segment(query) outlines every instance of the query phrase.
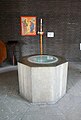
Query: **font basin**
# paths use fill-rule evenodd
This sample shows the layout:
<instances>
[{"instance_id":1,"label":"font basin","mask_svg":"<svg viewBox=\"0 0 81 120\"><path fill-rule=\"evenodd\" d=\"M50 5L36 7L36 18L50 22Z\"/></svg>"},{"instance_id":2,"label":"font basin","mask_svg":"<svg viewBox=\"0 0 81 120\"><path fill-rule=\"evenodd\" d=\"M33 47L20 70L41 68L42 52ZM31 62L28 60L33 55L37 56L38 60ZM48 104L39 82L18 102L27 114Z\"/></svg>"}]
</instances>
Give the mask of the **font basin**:
<instances>
[{"instance_id":1,"label":"font basin","mask_svg":"<svg viewBox=\"0 0 81 120\"><path fill-rule=\"evenodd\" d=\"M27 58L29 62L39 64L45 64L56 63L58 60L58 58L54 56L50 55L34 55L36 56L31 56Z\"/></svg>"}]
</instances>

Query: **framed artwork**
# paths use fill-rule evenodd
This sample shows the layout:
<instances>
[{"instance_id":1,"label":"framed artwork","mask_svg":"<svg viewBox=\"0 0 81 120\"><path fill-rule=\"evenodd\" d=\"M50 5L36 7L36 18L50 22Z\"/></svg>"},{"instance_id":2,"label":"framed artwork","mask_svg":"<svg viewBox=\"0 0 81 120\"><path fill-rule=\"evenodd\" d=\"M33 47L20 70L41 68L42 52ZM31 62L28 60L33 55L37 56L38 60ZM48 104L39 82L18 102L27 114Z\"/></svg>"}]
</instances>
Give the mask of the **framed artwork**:
<instances>
[{"instance_id":1,"label":"framed artwork","mask_svg":"<svg viewBox=\"0 0 81 120\"><path fill-rule=\"evenodd\" d=\"M36 34L36 16L21 16L21 35L24 36L35 36Z\"/></svg>"}]
</instances>

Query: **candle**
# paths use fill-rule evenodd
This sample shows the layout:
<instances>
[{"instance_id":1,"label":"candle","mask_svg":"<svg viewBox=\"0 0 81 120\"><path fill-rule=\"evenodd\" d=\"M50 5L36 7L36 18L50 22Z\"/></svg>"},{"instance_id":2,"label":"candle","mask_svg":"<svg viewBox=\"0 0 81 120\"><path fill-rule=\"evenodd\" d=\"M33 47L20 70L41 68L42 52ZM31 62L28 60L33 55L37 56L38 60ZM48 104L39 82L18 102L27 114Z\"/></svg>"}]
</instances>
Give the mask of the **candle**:
<instances>
[{"instance_id":1,"label":"candle","mask_svg":"<svg viewBox=\"0 0 81 120\"><path fill-rule=\"evenodd\" d=\"M42 18L40 21L40 32L42 32Z\"/></svg>"},{"instance_id":2,"label":"candle","mask_svg":"<svg viewBox=\"0 0 81 120\"><path fill-rule=\"evenodd\" d=\"M42 18L41 20L41 25L42 23Z\"/></svg>"}]
</instances>

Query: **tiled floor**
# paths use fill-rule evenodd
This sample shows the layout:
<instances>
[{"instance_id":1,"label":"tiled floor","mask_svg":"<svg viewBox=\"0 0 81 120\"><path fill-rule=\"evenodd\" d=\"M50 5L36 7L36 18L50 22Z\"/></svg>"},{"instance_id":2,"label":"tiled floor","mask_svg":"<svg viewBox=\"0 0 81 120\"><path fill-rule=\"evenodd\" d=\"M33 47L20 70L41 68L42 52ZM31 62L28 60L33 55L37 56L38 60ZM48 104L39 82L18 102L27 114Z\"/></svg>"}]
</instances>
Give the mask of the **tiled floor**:
<instances>
[{"instance_id":1,"label":"tiled floor","mask_svg":"<svg viewBox=\"0 0 81 120\"><path fill-rule=\"evenodd\" d=\"M77 62L79 63L69 63L68 81L67 86L67 92L65 96L55 104L35 104L29 103L19 95L18 88L18 83L17 70L10 71L8 72L0 73L0 120L81 120L81 63Z\"/></svg>"}]
</instances>

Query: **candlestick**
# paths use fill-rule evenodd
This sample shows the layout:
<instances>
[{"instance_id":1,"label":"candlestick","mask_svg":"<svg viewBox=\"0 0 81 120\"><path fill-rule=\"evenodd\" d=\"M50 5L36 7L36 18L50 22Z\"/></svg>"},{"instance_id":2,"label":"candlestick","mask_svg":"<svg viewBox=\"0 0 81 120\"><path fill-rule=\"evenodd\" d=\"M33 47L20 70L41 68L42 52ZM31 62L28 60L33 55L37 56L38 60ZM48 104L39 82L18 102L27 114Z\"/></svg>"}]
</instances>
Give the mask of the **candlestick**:
<instances>
[{"instance_id":1,"label":"candlestick","mask_svg":"<svg viewBox=\"0 0 81 120\"><path fill-rule=\"evenodd\" d=\"M43 39L43 33L44 33L42 29L42 22L43 22L41 18L40 21L40 31L38 31L38 33L40 36L40 53L42 56L43 52L43 42L42 37Z\"/></svg>"}]
</instances>

